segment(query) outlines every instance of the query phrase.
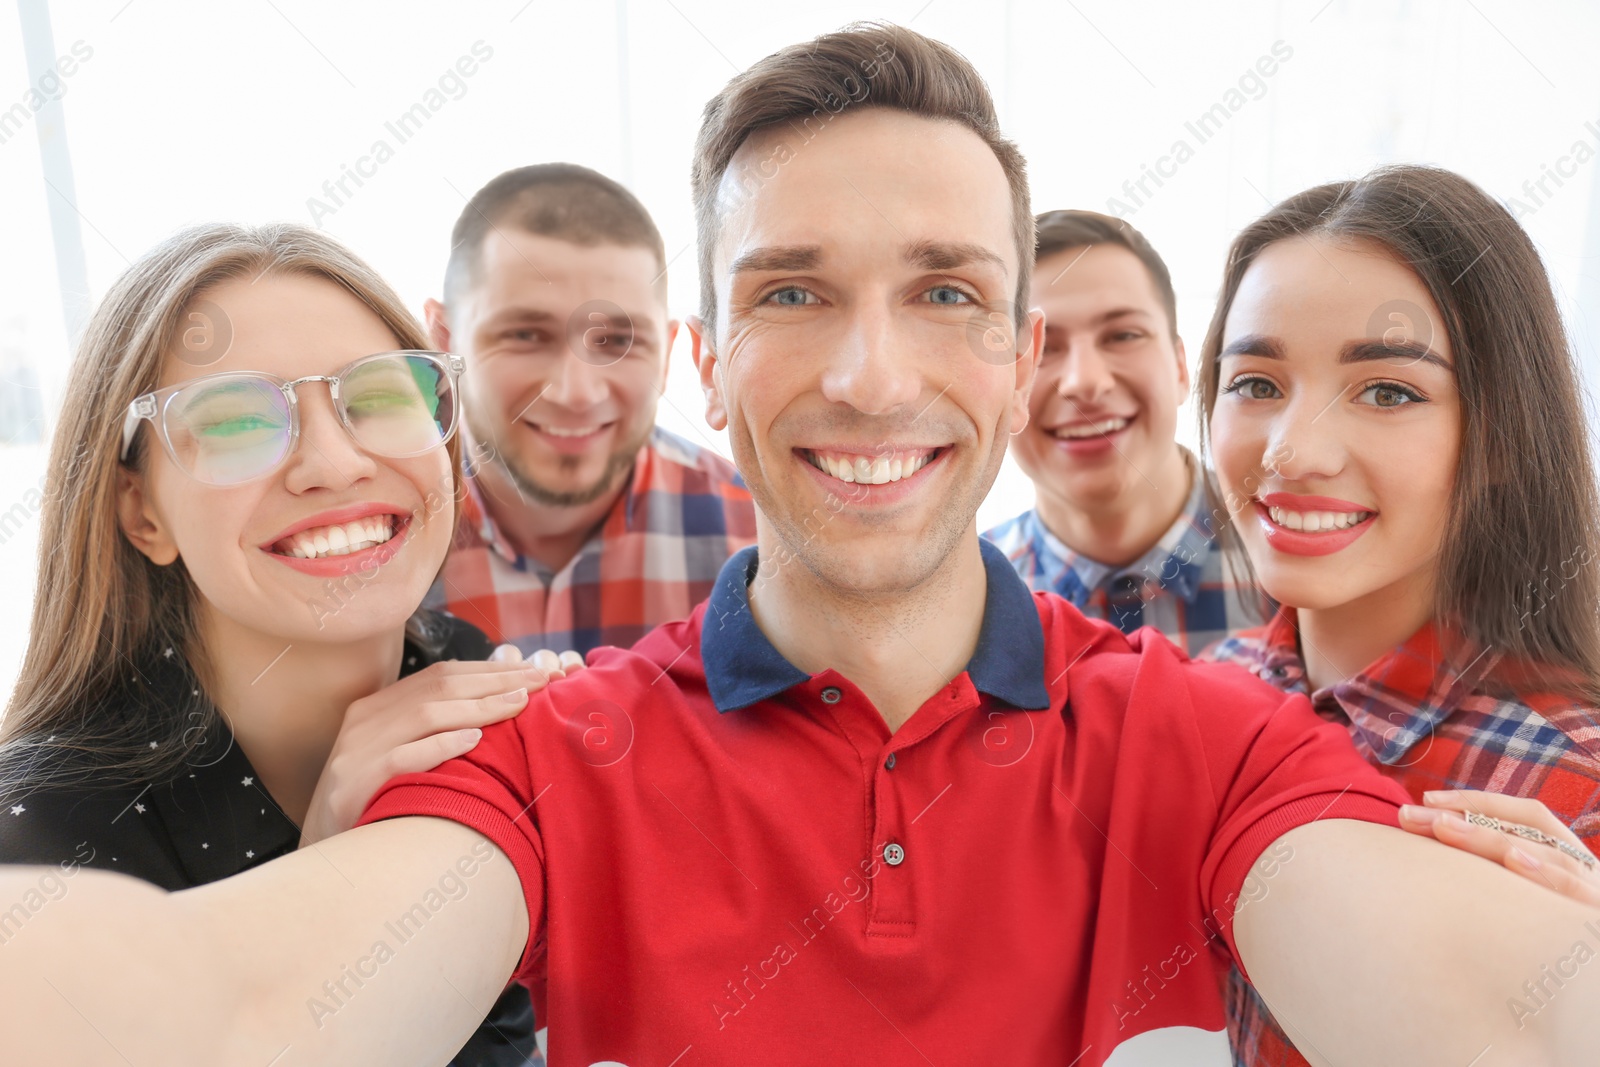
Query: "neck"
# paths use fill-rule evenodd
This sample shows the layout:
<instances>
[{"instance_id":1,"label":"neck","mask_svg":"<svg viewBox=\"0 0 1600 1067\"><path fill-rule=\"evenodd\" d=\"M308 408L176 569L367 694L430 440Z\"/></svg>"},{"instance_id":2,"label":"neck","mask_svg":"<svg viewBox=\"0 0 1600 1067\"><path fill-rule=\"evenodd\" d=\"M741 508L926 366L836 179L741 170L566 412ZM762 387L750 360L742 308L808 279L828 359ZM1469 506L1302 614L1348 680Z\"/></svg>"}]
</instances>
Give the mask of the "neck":
<instances>
[{"instance_id":1,"label":"neck","mask_svg":"<svg viewBox=\"0 0 1600 1067\"><path fill-rule=\"evenodd\" d=\"M519 554L537 561L551 571L559 571L571 561L614 507L627 483L628 472L624 471L615 478L614 485L594 500L578 505L552 505L528 500L507 472L498 463L488 462L474 470L473 478L480 491L484 506L495 525Z\"/></svg>"},{"instance_id":2,"label":"neck","mask_svg":"<svg viewBox=\"0 0 1600 1067\"><path fill-rule=\"evenodd\" d=\"M1147 472L1137 472L1134 481L1104 506L1085 508L1081 503L1070 501L1057 491L1041 487L1036 496L1036 511L1047 529L1072 550L1107 566L1124 566L1139 559L1155 545L1184 511L1196 473L1175 444L1160 467Z\"/></svg>"},{"instance_id":3,"label":"neck","mask_svg":"<svg viewBox=\"0 0 1600 1067\"><path fill-rule=\"evenodd\" d=\"M208 694L224 717L267 792L295 825L303 825L312 794L325 766L349 704L399 679L404 633L397 630L350 643L297 643L248 629L206 606L202 606L199 637L206 651Z\"/></svg>"},{"instance_id":4,"label":"neck","mask_svg":"<svg viewBox=\"0 0 1600 1067\"><path fill-rule=\"evenodd\" d=\"M1329 608L1297 610L1299 644L1309 687L1314 691L1348 680L1410 638L1432 618L1432 589L1425 576L1413 575L1361 598Z\"/></svg>"},{"instance_id":5,"label":"neck","mask_svg":"<svg viewBox=\"0 0 1600 1067\"><path fill-rule=\"evenodd\" d=\"M977 646L987 592L986 575L973 528L933 573L912 589L859 594L821 582L805 564L778 567L771 577L757 577L750 585L750 603L754 619L777 650L795 666L812 674L831 667L861 689L894 732L967 666ZM782 558L783 548L761 523L760 551L763 559Z\"/></svg>"}]
</instances>

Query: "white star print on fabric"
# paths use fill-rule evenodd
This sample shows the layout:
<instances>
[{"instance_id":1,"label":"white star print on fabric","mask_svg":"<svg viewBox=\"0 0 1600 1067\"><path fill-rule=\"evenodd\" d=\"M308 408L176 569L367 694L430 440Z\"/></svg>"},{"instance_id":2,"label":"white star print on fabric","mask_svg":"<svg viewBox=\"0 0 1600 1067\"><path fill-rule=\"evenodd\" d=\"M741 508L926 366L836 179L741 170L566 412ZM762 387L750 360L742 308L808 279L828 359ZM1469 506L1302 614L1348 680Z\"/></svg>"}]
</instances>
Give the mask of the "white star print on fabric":
<instances>
[{"instance_id":1,"label":"white star print on fabric","mask_svg":"<svg viewBox=\"0 0 1600 1067\"><path fill-rule=\"evenodd\" d=\"M209 849L209 843L202 843L202 849Z\"/></svg>"},{"instance_id":2,"label":"white star print on fabric","mask_svg":"<svg viewBox=\"0 0 1600 1067\"><path fill-rule=\"evenodd\" d=\"M249 776L245 776L242 781L242 785L247 786L247 787L253 785L253 777Z\"/></svg>"},{"instance_id":3,"label":"white star print on fabric","mask_svg":"<svg viewBox=\"0 0 1600 1067\"><path fill-rule=\"evenodd\" d=\"M17 816L25 812L25 807L19 803L18 805L14 805L10 808L10 812L13 816Z\"/></svg>"},{"instance_id":4,"label":"white star print on fabric","mask_svg":"<svg viewBox=\"0 0 1600 1067\"><path fill-rule=\"evenodd\" d=\"M142 814L146 811L146 807L141 803L137 803L133 806L136 813Z\"/></svg>"},{"instance_id":5,"label":"white star print on fabric","mask_svg":"<svg viewBox=\"0 0 1600 1067\"><path fill-rule=\"evenodd\" d=\"M253 858L255 854L254 854L253 850L247 850L244 856L248 859Z\"/></svg>"},{"instance_id":6,"label":"white star print on fabric","mask_svg":"<svg viewBox=\"0 0 1600 1067\"><path fill-rule=\"evenodd\" d=\"M154 749L158 747L158 741L150 741L149 744L149 748Z\"/></svg>"}]
</instances>

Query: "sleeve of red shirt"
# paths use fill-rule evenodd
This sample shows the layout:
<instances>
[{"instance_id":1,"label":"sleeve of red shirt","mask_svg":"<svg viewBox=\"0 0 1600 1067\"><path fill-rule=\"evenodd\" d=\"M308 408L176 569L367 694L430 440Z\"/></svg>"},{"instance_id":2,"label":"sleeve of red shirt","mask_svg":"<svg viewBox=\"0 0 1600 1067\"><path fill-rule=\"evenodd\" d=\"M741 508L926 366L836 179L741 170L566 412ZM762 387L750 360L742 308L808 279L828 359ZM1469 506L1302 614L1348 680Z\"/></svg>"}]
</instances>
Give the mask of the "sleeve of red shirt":
<instances>
[{"instance_id":1,"label":"sleeve of red shirt","mask_svg":"<svg viewBox=\"0 0 1600 1067\"><path fill-rule=\"evenodd\" d=\"M1357 752L1346 729L1315 714L1306 696L1284 693L1229 664L1186 663L1194 719L1217 804L1216 822L1201 872L1201 892L1207 915L1214 916L1241 971L1248 976L1233 936L1233 912L1270 892L1270 870L1252 876L1252 867L1274 841L1292 829L1322 819L1354 819L1398 828L1398 806L1411 802L1404 790L1373 767Z\"/></svg>"},{"instance_id":2,"label":"sleeve of red shirt","mask_svg":"<svg viewBox=\"0 0 1600 1067\"><path fill-rule=\"evenodd\" d=\"M397 776L380 788L358 820L357 825L400 816L435 816L461 823L485 835L507 855L519 877L529 917L528 941L513 977L525 983L532 978L534 950L543 933L544 893L544 852L533 803L537 795L523 739L515 718L486 726L479 742L468 754L447 761L430 771ZM547 697L544 691L533 694L523 716L536 712Z\"/></svg>"}]
</instances>

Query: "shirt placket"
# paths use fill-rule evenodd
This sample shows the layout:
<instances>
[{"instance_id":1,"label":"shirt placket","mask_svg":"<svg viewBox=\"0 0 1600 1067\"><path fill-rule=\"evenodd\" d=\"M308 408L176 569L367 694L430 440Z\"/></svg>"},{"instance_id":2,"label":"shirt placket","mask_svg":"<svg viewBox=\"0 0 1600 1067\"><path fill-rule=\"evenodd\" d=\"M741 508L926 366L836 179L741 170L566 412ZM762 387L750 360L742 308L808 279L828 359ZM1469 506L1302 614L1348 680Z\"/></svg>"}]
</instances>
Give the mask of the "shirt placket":
<instances>
[{"instance_id":1,"label":"shirt placket","mask_svg":"<svg viewBox=\"0 0 1600 1067\"><path fill-rule=\"evenodd\" d=\"M860 868L871 886L865 934L870 937L908 937L914 935L918 918L917 864L927 864L931 842L917 831L917 822L939 801L951 784L920 772L919 763L934 758L928 740L940 730L951 728L951 719L976 707L979 697L964 673L929 700L892 736L880 715L860 691L830 671L818 679L824 682L817 696L854 745L865 766L867 853Z\"/></svg>"}]
</instances>

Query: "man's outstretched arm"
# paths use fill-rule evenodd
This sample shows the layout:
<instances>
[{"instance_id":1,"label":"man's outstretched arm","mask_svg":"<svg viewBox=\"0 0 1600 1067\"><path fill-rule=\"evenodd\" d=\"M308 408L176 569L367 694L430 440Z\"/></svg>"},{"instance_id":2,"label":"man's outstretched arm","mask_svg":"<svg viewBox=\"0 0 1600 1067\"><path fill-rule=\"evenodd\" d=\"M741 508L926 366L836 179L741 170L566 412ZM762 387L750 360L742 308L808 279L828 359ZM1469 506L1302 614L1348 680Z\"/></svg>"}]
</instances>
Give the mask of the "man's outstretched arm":
<instances>
[{"instance_id":1,"label":"man's outstretched arm","mask_svg":"<svg viewBox=\"0 0 1600 1067\"><path fill-rule=\"evenodd\" d=\"M124 876L82 869L65 878L54 868L0 868L0 1024L8 1062L67 1064L148 1063L210 1067L219 1064L436 1064L446 1062L478 1025L504 987L526 943L528 924L522 887L507 856L479 832L447 820L411 816L363 826L228 879L174 894Z\"/></svg>"},{"instance_id":2,"label":"man's outstretched arm","mask_svg":"<svg viewBox=\"0 0 1600 1067\"><path fill-rule=\"evenodd\" d=\"M1233 932L1251 981L1301 1052L1315 1065L1482 1067L1600 1063L1600 962L1576 963L1600 951L1600 911L1561 897L1481 858L1377 824L1335 819L1300 826L1280 839L1293 848L1292 860L1258 865L1252 877L1264 882L1264 894L1238 908Z\"/></svg>"}]
</instances>

